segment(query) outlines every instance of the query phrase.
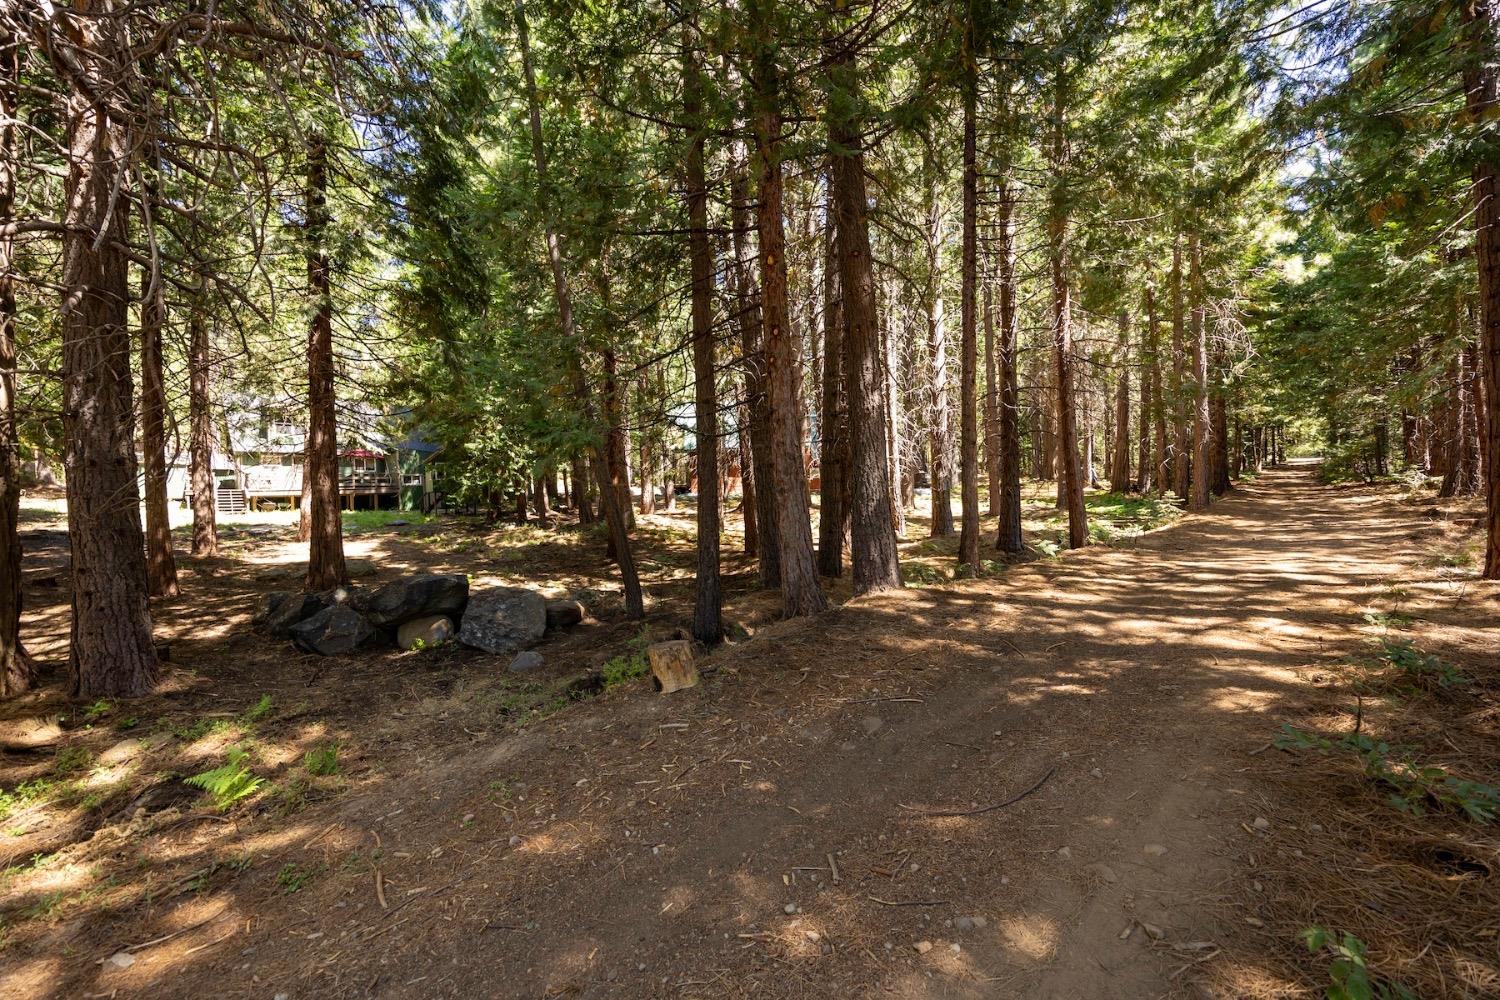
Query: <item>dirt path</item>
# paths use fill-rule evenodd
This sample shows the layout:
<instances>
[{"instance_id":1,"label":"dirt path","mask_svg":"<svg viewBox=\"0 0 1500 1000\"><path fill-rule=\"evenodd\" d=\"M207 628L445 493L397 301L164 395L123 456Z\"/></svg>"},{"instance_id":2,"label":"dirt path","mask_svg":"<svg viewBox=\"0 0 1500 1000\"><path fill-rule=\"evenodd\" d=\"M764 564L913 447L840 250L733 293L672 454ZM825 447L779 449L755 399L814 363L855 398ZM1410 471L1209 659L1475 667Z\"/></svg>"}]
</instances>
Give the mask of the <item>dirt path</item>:
<instances>
[{"instance_id":1,"label":"dirt path","mask_svg":"<svg viewBox=\"0 0 1500 1000\"><path fill-rule=\"evenodd\" d=\"M1013 570L1002 579L858 600L813 622L784 623L715 658L720 671L700 689L662 699L624 691L569 710L502 744L477 732L469 749L351 795L292 829L245 836L259 874L162 922L119 928L123 940L143 940L201 918L207 923L118 972L73 969L60 996L150 989L153 996L298 997L1151 997L1190 992L1213 948L1246 933L1228 887L1257 839L1240 825L1277 812L1257 783L1255 754L1308 688L1298 670L1352 641L1360 607L1415 549L1410 519L1384 501L1319 488L1306 468L1268 474L1213 511L1119 549L1099 548ZM988 806L1034 787L1016 804L971 816L923 815ZM274 876L290 867L312 874L291 896Z\"/></svg>"}]
</instances>

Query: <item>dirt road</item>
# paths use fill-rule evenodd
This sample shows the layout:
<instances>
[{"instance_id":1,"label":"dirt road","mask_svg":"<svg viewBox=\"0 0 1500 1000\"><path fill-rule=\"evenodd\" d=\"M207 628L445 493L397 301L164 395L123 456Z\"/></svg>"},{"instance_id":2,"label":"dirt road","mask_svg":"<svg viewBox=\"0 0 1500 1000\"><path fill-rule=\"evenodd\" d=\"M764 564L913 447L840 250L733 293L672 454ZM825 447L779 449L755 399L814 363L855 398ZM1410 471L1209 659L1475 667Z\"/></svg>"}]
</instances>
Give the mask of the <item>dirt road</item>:
<instances>
[{"instance_id":1,"label":"dirt road","mask_svg":"<svg viewBox=\"0 0 1500 1000\"><path fill-rule=\"evenodd\" d=\"M1001 579L861 599L814 621L784 623L715 658L717 673L700 689L662 698L624 690L569 709L502 743L477 732L468 750L348 796L294 829L246 839L261 874L202 904L205 927L145 954L132 968L66 977L82 993L151 989L153 996L300 997L1149 997L1194 994L1201 970L1247 952L1217 949L1248 933L1233 893L1257 816L1277 814L1257 780L1257 752L1308 689L1305 667L1351 644L1360 609L1413 552L1409 519L1381 500L1319 488L1306 468L1268 474L1213 510L1123 548L1097 548L1011 570ZM313 875L295 895L272 879L289 865Z\"/></svg>"}]
</instances>

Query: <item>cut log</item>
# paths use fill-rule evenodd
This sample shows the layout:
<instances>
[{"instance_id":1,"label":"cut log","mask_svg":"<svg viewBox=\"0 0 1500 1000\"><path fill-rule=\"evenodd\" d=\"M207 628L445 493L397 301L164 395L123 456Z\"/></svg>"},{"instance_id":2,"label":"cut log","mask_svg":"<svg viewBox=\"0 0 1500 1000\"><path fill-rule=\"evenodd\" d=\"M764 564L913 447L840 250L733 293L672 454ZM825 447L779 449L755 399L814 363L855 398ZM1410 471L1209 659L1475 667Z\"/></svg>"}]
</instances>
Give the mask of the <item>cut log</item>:
<instances>
[{"instance_id":1,"label":"cut log","mask_svg":"<svg viewBox=\"0 0 1500 1000\"><path fill-rule=\"evenodd\" d=\"M694 644L686 639L654 643L647 648L647 655L657 687L663 694L698 685L699 676L694 660Z\"/></svg>"}]
</instances>

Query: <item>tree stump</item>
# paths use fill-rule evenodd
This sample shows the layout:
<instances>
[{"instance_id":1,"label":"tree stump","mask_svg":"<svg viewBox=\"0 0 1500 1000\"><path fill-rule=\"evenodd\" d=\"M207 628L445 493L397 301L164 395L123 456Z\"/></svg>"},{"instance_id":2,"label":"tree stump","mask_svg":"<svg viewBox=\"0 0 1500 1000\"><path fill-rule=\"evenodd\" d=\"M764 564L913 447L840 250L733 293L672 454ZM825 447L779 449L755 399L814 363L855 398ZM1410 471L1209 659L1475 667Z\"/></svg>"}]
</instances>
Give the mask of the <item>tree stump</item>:
<instances>
[{"instance_id":1,"label":"tree stump","mask_svg":"<svg viewBox=\"0 0 1500 1000\"><path fill-rule=\"evenodd\" d=\"M686 639L654 643L647 648L647 655L657 687L663 694L698 685L699 676L694 660L694 644Z\"/></svg>"}]
</instances>

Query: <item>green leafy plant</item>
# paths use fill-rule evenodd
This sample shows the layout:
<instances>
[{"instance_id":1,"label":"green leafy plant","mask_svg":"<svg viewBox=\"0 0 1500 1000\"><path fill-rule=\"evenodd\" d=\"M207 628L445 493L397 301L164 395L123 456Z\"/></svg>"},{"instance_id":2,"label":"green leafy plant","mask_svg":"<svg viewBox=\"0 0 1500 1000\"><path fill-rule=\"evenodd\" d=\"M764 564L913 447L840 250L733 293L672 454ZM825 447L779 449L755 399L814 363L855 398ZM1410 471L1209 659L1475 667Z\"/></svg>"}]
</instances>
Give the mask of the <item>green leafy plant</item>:
<instances>
[{"instance_id":1,"label":"green leafy plant","mask_svg":"<svg viewBox=\"0 0 1500 1000\"><path fill-rule=\"evenodd\" d=\"M243 725L253 725L264 719L272 712L274 705L271 694L263 694L256 703L248 708L240 715L239 720Z\"/></svg>"},{"instance_id":2,"label":"green leafy plant","mask_svg":"<svg viewBox=\"0 0 1500 1000\"><path fill-rule=\"evenodd\" d=\"M1360 733L1349 734L1336 741L1316 735L1284 723L1273 742L1277 748L1287 750L1311 750L1325 753L1336 749L1353 753L1360 759L1366 776L1385 786L1389 792L1387 800L1394 808L1415 816L1424 816L1429 800L1441 806L1459 809L1475 822L1489 824L1500 809L1500 788L1456 777L1441 767L1420 764L1411 749L1393 746Z\"/></svg>"},{"instance_id":3,"label":"green leafy plant","mask_svg":"<svg viewBox=\"0 0 1500 1000\"><path fill-rule=\"evenodd\" d=\"M1378 649L1375 655L1376 659L1397 668L1405 677L1419 686L1429 688L1433 686L1444 689L1469 685L1473 682L1453 664L1437 656L1420 650L1410 639L1388 637L1380 639Z\"/></svg>"},{"instance_id":4,"label":"green leafy plant","mask_svg":"<svg viewBox=\"0 0 1500 1000\"><path fill-rule=\"evenodd\" d=\"M613 657L605 662L601 671L606 689L647 675L650 671L649 662L644 651L635 651Z\"/></svg>"},{"instance_id":5,"label":"green leafy plant","mask_svg":"<svg viewBox=\"0 0 1500 1000\"><path fill-rule=\"evenodd\" d=\"M1415 995L1403 985L1384 981L1373 975L1368 967L1367 946L1358 937L1346 932L1339 936L1322 927L1314 926L1303 930L1299 935L1309 952L1315 954L1326 951L1335 956L1329 968L1330 984L1325 992L1326 1000L1416 1000Z\"/></svg>"},{"instance_id":6,"label":"green leafy plant","mask_svg":"<svg viewBox=\"0 0 1500 1000\"><path fill-rule=\"evenodd\" d=\"M901 567L904 582L909 585L922 586L929 586L946 582L948 578L945 572L940 568L921 563L907 563Z\"/></svg>"},{"instance_id":7,"label":"green leafy plant","mask_svg":"<svg viewBox=\"0 0 1500 1000\"><path fill-rule=\"evenodd\" d=\"M217 808L221 811L226 811L258 791L264 783L264 779L253 774L246 763L249 758L249 753L237 747L232 747L226 752L227 762L219 767L184 779L188 785L202 789L212 797Z\"/></svg>"},{"instance_id":8,"label":"green leafy plant","mask_svg":"<svg viewBox=\"0 0 1500 1000\"><path fill-rule=\"evenodd\" d=\"M68 775L87 770L93 763L93 754L85 747L70 747L63 750L58 754L53 763L53 773L59 775Z\"/></svg>"},{"instance_id":9,"label":"green leafy plant","mask_svg":"<svg viewBox=\"0 0 1500 1000\"><path fill-rule=\"evenodd\" d=\"M338 745L334 744L329 746L306 751L303 761L304 767L313 776L329 776L339 772Z\"/></svg>"},{"instance_id":10,"label":"green leafy plant","mask_svg":"<svg viewBox=\"0 0 1500 1000\"><path fill-rule=\"evenodd\" d=\"M93 723L111 713L113 709L112 703L106 699L100 699L91 704L84 709L84 718L87 723Z\"/></svg>"},{"instance_id":11,"label":"green leafy plant","mask_svg":"<svg viewBox=\"0 0 1500 1000\"><path fill-rule=\"evenodd\" d=\"M647 630L643 630L627 642L627 652L611 658L600 669L606 689L647 675L651 671L646 651L651 642L651 638Z\"/></svg>"},{"instance_id":12,"label":"green leafy plant","mask_svg":"<svg viewBox=\"0 0 1500 1000\"><path fill-rule=\"evenodd\" d=\"M276 879L278 884L286 895L293 894L301 890L312 877L312 873L293 863L287 863L278 873Z\"/></svg>"},{"instance_id":13,"label":"green leafy plant","mask_svg":"<svg viewBox=\"0 0 1500 1000\"><path fill-rule=\"evenodd\" d=\"M1032 539L1031 544L1044 558L1054 558L1060 555L1064 547L1059 542L1044 538Z\"/></svg>"},{"instance_id":14,"label":"green leafy plant","mask_svg":"<svg viewBox=\"0 0 1500 1000\"><path fill-rule=\"evenodd\" d=\"M173 729L173 735L182 742L189 743L195 742L212 733L223 731L228 728L227 722L221 719L217 720L204 718L189 725Z\"/></svg>"},{"instance_id":15,"label":"green leafy plant","mask_svg":"<svg viewBox=\"0 0 1500 1000\"><path fill-rule=\"evenodd\" d=\"M1412 617L1401 612L1393 611L1389 612L1383 611L1364 613L1363 618L1368 624L1386 629L1402 629L1407 628L1415 621Z\"/></svg>"}]
</instances>

